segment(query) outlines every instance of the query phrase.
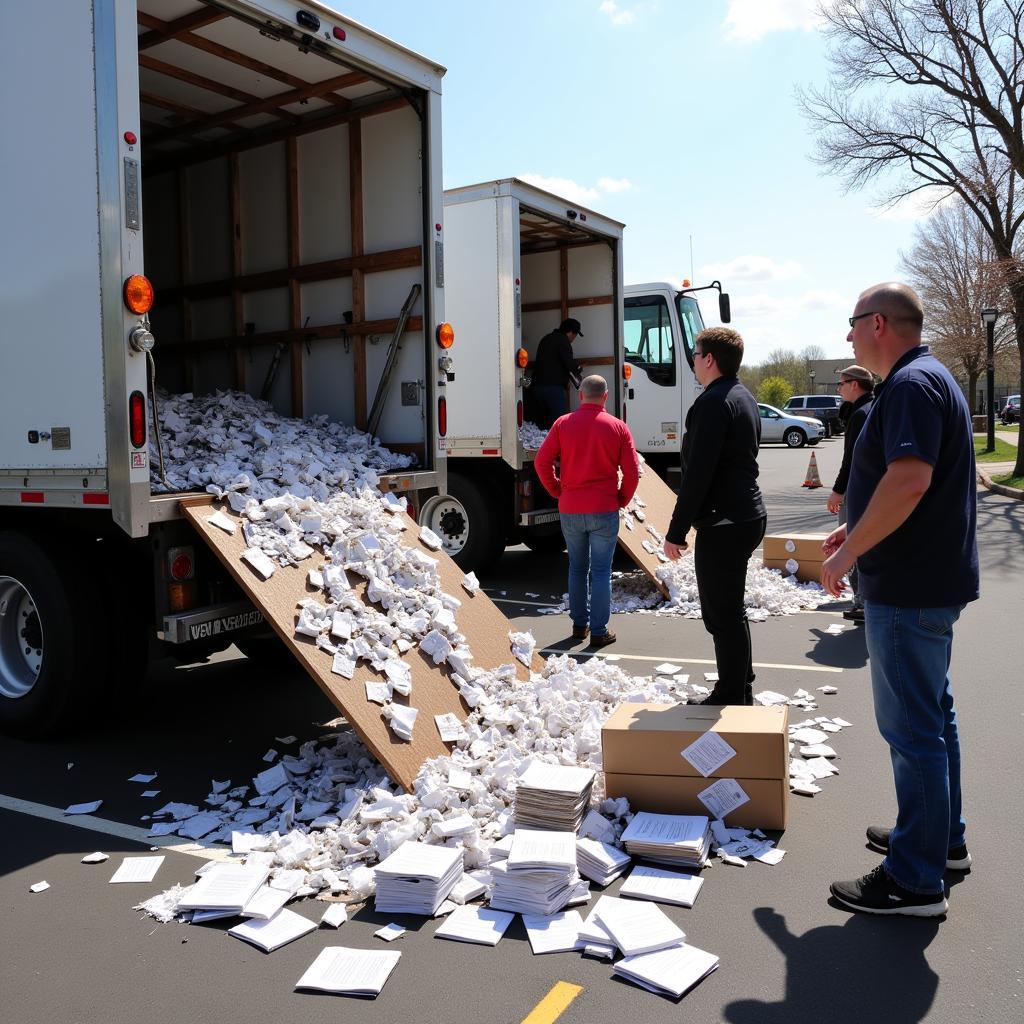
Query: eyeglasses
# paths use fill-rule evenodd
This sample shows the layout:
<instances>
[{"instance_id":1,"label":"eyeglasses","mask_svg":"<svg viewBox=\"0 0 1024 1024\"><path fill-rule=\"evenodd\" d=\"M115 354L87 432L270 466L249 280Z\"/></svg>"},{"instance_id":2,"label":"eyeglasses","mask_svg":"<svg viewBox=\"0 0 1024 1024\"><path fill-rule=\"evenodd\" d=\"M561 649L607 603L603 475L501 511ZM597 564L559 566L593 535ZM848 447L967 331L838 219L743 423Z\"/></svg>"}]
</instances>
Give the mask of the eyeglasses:
<instances>
[{"instance_id":1,"label":"eyeglasses","mask_svg":"<svg viewBox=\"0 0 1024 1024\"><path fill-rule=\"evenodd\" d=\"M874 315L884 315L873 311L871 311L849 317L849 326L852 328L857 320Z\"/></svg>"},{"instance_id":2,"label":"eyeglasses","mask_svg":"<svg viewBox=\"0 0 1024 1024\"><path fill-rule=\"evenodd\" d=\"M710 354L703 351L695 349L694 352L694 358L702 358L706 355Z\"/></svg>"}]
</instances>

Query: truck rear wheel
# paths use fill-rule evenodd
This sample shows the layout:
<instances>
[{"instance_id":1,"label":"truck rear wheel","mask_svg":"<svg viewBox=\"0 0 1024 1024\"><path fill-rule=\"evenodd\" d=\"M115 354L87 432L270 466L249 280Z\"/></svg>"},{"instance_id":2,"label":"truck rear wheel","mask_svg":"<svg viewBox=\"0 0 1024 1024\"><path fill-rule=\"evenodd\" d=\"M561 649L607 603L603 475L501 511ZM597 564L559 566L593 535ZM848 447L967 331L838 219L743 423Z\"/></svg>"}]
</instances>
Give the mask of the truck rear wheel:
<instances>
[{"instance_id":1,"label":"truck rear wheel","mask_svg":"<svg viewBox=\"0 0 1024 1024\"><path fill-rule=\"evenodd\" d=\"M505 539L495 511L488 506L482 482L449 471L448 478L448 493L430 498L424 505L418 520L440 537L445 551L465 571L487 568L504 552Z\"/></svg>"},{"instance_id":2,"label":"truck rear wheel","mask_svg":"<svg viewBox=\"0 0 1024 1024\"><path fill-rule=\"evenodd\" d=\"M11 734L30 736L50 735L74 721L92 687L101 685L107 670L104 645L90 643L90 599L84 587L34 539L21 534L0 533L0 729Z\"/></svg>"}]
</instances>

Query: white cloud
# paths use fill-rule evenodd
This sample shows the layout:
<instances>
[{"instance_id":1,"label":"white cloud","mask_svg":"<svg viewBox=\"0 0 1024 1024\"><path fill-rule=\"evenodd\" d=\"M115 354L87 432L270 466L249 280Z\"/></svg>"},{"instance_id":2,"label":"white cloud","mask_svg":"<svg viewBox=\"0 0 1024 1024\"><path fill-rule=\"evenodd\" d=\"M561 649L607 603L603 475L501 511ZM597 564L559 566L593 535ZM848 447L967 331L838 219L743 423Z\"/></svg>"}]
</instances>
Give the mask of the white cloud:
<instances>
[{"instance_id":1,"label":"white cloud","mask_svg":"<svg viewBox=\"0 0 1024 1024\"><path fill-rule=\"evenodd\" d=\"M613 0L603 0L599 7L599 11L607 16L613 25L620 26L633 23L635 19L635 13L633 10L622 8Z\"/></svg>"},{"instance_id":2,"label":"white cloud","mask_svg":"<svg viewBox=\"0 0 1024 1024\"><path fill-rule=\"evenodd\" d=\"M616 179L605 177L598 178L597 186L600 191L607 193L616 193L631 190L632 184L628 179L624 178Z\"/></svg>"},{"instance_id":3,"label":"white cloud","mask_svg":"<svg viewBox=\"0 0 1024 1024\"><path fill-rule=\"evenodd\" d=\"M632 183L626 178L617 179L602 177L598 179L596 185L584 185L572 179L554 176L547 176L534 173L519 174L521 180L568 200L584 205L596 205L604 195L624 192L632 188Z\"/></svg>"},{"instance_id":4,"label":"white cloud","mask_svg":"<svg viewBox=\"0 0 1024 1024\"><path fill-rule=\"evenodd\" d=\"M698 276L704 278L721 280L725 284L734 281L775 281L790 280L802 274L803 269L800 263L794 260L776 261L770 258L751 254L740 256L728 262L702 266Z\"/></svg>"},{"instance_id":5,"label":"white cloud","mask_svg":"<svg viewBox=\"0 0 1024 1024\"><path fill-rule=\"evenodd\" d=\"M771 32L798 30L809 31L821 24L817 12L817 0L730 0L724 23L726 39L735 42L756 42Z\"/></svg>"}]
</instances>

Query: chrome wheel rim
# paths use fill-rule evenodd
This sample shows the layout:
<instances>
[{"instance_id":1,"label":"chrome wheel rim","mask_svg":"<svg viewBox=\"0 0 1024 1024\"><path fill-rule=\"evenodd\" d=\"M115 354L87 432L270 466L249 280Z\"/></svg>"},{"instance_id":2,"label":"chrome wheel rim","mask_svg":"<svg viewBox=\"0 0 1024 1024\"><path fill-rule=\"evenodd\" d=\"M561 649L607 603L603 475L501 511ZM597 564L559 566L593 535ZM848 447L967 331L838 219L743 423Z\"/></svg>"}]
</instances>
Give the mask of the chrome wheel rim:
<instances>
[{"instance_id":1,"label":"chrome wheel rim","mask_svg":"<svg viewBox=\"0 0 1024 1024\"><path fill-rule=\"evenodd\" d=\"M0 696L10 699L22 698L32 690L38 680L43 658L43 631L35 601L26 587L13 577L0 576Z\"/></svg>"},{"instance_id":2,"label":"chrome wheel rim","mask_svg":"<svg viewBox=\"0 0 1024 1024\"><path fill-rule=\"evenodd\" d=\"M468 543L471 527L465 509L461 503L451 495L434 497L427 502L420 517L422 523L441 538L444 550L450 556L460 553Z\"/></svg>"}]
</instances>

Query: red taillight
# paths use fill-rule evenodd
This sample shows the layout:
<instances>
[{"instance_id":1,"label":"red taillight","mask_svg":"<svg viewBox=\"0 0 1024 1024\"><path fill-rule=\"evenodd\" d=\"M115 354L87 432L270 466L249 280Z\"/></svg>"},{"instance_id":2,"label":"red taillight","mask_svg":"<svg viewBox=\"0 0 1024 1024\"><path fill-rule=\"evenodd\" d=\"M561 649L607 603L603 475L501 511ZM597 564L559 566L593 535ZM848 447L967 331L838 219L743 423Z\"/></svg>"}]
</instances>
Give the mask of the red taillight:
<instances>
[{"instance_id":1,"label":"red taillight","mask_svg":"<svg viewBox=\"0 0 1024 1024\"><path fill-rule=\"evenodd\" d=\"M347 37L346 32L343 28L335 26L332 30L332 34L334 38L340 41L345 41Z\"/></svg>"},{"instance_id":2,"label":"red taillight","mask_svg":"<svg viewBox=\"0 0 1024 1024\"><path fill-rule=\"evenodd\" d=\"M133 391L129 399L129 417L130 441L133 447L137 449L142 448L146 443L146 416L145 397L141 391Z\"/></svg>"},{"instance_id":3,"label":"red taillight","mask_svg":"<svg viewBox=\"0 0 1024 1024\"><path fill-rule=\"evenodd\" d=\"M438 426L438 432L441 437L446 436L447 430L447 416L446 399L443 397L439 397L438 402L437 422Z\"/></svg>"},{"instance_id":4,"label":"red taillight","mask_svg":"<svg viewBox=\"0 0 1024 1024\"><path fill-rule=\"evenodd\" d=\"M170 560L170 575L173 580L178 581L185 581L191 579L194 574L194 561L191 553L187 551L180 551Z\"/></svg>"},{"instance_id":5,"label":"red taillight","mask_svg":"<svg viewBox=\"0 0 1024 1024\"><path fill-rule=\"evenodd\" d=\"M517 423L519 427L522 427L524 423L524 405L522 400L517 401Z\"/></svg>"}]
</instances>

